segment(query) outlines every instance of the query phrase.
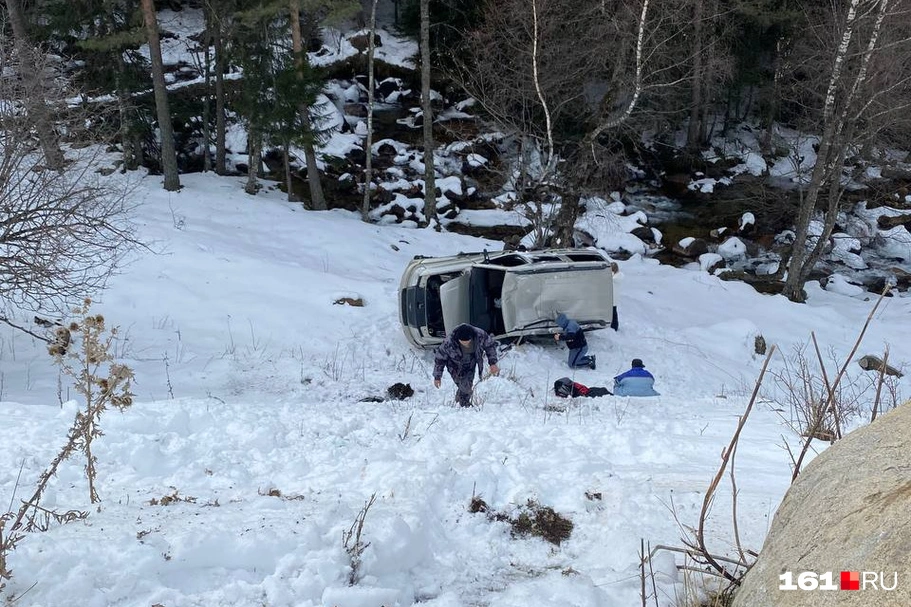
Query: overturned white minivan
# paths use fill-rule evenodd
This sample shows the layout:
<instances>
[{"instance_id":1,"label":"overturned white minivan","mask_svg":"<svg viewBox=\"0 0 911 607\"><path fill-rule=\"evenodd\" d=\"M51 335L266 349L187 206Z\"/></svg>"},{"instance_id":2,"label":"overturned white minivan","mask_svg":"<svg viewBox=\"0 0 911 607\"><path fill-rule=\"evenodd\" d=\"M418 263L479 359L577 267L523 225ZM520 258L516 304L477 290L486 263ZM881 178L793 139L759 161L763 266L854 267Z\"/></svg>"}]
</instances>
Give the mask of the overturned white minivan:
<instances>
[{"instance_id":1,"label":"overturned white minivan","mask_svg":"<svg viewBox=\"0 0 911 607\"><path fill-rule=\"evenodd\" d=\"M597 329L616 325L611 260L604 252L593 248L547 250L522 252L514 251L466 253L445 257L415 257L405 269L400 286L400 318L406 338L416 347L432 347L440 344L454 327L462 323L471 323L500 339L514 337L550 334L560 329L555 322L556 313L561 312L574 319L585 329Z\"/></svg>"}]
</instances>

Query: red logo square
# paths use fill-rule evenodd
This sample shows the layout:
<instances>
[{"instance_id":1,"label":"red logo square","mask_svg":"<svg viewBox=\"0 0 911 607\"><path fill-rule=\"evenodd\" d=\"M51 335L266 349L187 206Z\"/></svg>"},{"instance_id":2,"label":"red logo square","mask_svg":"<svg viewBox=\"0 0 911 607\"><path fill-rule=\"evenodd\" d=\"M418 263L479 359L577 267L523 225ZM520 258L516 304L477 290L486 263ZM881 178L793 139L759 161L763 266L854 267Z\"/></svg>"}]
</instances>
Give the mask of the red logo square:
<instances>
[{"instance_id":1,"label":"red logo square","mask_svg":"<svg viewBox=\"0 0 911 607\"><path fill-rule=\"evenodd\" d=\"M842 571L840 574L840 586L841 590L859 590L860 586L860 577L859 572L853 571Z\"/></svg>"}]
</instances>

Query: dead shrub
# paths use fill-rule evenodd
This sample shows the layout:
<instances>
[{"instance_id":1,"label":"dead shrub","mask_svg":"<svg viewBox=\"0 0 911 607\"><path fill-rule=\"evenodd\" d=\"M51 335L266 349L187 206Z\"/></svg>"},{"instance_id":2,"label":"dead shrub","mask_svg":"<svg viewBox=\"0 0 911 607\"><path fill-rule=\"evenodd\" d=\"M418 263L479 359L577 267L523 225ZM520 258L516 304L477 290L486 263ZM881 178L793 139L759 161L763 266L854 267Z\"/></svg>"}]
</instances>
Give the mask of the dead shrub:
<instances>
[{"instance_id":1,"label":"dead shrub","mask_svg":"<svg viewBox=\"0 0 911 607\"><path fill-rule=\"evenodd\" d=\"M552 507L540 505L537 501L530 499L524 505L520 506L513 512L498 512L490 509L487 503L478 496L473 496L468 507L469 512L487 514L487 519L509 523L513 537L525 537L530 536L539 537L555 545L559 545L570 537L574 526L573 522L568 518L558 513Z\"/></svg>"}]
</instances>

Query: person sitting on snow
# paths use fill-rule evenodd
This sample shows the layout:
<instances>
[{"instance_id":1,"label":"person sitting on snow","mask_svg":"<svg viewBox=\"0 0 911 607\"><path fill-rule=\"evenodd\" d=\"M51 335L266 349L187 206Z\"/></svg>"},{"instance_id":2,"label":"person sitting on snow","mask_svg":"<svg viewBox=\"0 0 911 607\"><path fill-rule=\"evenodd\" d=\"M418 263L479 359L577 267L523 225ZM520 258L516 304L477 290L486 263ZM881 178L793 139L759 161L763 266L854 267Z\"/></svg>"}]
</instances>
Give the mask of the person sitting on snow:
<instances>
[{"instance_id":1,"label":"person sitting on snow","mask_svg":"<svg viewBox=\"0 0 911 607\"><path fill-rule=\"evenodd\" d=\"M644 363L640 358L634 358L631 363L631 369L619 375L614 378L614 395L619 396L658 396L659 394L654 389L654 376L644 368Z\"/></svg>"},{"instance_id":2,"label":"person sitting on snow","mask_svg":"<svg viewBox=\"0 0 911 607\"><path fill-rule=\"evenodd\" d=\"M569 349L567 363L570 368L587 367L594 370L596 367L595 355L587 355L588 348L586 338L583 330L576 320L568 318L564 313L557 314L555 321L564 331L554 335L555 342L564 341Z\"/></svg>"}]
</instances>

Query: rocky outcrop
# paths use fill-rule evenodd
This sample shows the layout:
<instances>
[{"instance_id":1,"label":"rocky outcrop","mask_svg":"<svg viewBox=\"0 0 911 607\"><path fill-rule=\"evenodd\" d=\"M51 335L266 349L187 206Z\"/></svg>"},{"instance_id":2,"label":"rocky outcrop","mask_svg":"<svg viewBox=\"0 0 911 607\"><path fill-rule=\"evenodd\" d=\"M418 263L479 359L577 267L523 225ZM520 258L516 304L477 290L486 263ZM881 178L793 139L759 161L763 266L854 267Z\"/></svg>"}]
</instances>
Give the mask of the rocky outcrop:
<instances>
[{"instance_id":1,"label":"rocky outcrop","mask_svg":"<svg viewBox=\"0 0 911 607\"><path fill-rule=\"evenodd\" d=\"M732 607L824 607L837 605L841 607L906 607L911 604L911 502L911 440L907 431L911 424L911 405L909 401L871 424L852 432L829 448L810 463L787 493L776 514L764 546L756 563L748 573ZM834 586L842 587L842 572L848 572L846 582L859 581L859 590L800 590L796 585L800 572L831 573ZM781 574L792 572L795 590L779 589ZM865 585L863 572L876 572L876 590L871 585L874 574L868 573Z\"/></svg>"}]
</instances>

